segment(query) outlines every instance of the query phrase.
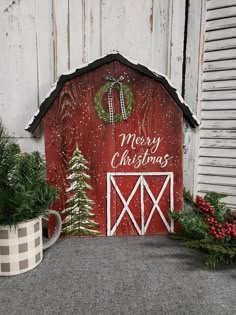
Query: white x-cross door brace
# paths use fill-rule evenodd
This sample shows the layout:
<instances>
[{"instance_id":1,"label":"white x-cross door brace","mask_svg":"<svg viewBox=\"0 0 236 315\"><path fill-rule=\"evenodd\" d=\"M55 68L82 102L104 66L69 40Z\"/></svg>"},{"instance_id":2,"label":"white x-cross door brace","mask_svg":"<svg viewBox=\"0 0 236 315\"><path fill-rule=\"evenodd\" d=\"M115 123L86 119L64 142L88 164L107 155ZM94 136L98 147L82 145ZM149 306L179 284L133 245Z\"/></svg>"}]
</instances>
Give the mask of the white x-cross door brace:
<instances>
[{"instance_id":1,"label":"white x-cross door brace","mask_svg":"<svg viewBox=\"0 0 236 315\"><path fill-rule=\"evenodd\" d=\"M169 225L158 204L163 194L166 189L168 183L170 182L170 210L174 210L173 184L173 172L154 172L150 173L146 172L119 173L118 173L112 173L108 172L107 175L107 236L113 236L122 219L126 212L128 214L131 220L139 235L145 235L152 218L155 211L156 210L161 218L168 231L174 231L174 223L172 219L170 225ZM127 200L126 201L115 180L115 176L139 176ZM111 227L111 183L120 198L120 199L123 204L123 208L114 225ZM145 178L149 176L167 176L160 191L156 199L155 198ZM139 186L140 186L140 202L141 222L141 226L139 226L135 219L129 206L130 202L131 201ZM145 223L144 214L144 188L148 194L153 202L153 206L149 214L147 221Z\"/></svg>"}]
</instances>

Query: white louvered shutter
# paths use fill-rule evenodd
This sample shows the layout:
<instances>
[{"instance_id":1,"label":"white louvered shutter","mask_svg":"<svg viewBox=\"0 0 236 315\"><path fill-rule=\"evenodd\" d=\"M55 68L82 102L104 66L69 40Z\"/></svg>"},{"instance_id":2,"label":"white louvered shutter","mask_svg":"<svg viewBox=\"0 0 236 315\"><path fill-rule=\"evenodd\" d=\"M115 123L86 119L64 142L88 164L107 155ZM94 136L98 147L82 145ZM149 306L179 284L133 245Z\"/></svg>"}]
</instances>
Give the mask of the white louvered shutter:
<instances>
[{"instance_id":1,"label":"white louvered shutter","mask_svg":"<svg viewBox=\"0 0 236 315\"><path fill-rule=\"evenodd\" d=\"M197 193L202 194L208 191L222 192L229 196L223 200L232 208L236 208L236 0L206 0L205 28L203 64L202 89L201 112L201 121L199 145L199 152L197 186Z\"/></svg>"}]
</instances>

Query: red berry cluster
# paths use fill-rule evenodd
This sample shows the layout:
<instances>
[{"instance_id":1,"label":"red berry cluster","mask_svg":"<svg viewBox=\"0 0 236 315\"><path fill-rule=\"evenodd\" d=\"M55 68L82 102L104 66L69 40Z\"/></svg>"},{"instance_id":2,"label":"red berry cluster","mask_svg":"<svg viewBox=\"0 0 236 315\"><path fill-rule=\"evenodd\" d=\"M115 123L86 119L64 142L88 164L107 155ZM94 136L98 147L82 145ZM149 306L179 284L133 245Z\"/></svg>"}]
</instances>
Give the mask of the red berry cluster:
<instances>
[{"instance_id":1,"label":"red berry cluster","mask_svg":"<svg viewBox=\"0 0 236 315\"><path fill-rule=\"evenodd\" d=\"M224 224L223 225L218 223L219 222L213 219L213 223L209 223L211 224L215 224L211 226L209 230L210 234L214 236L217 239L222 239L226 237L231 235L232 237L236 237L236 226L232 224L227 222ZM212 218L207 218L210 219Z\"/></svg>"},{"instance_id":2,"label":"red berry cluster","mask_svg":"<svg viewBox=\"0 0 236 315\"><path fill-rule=\"evenodd\" d=\"M221 224L215 219L214 212L214 208L204 200L201 196L197 196L196 199L196 205L202 212L203 210L204 215L207 216L206 222L209 226L210 224L209 233L212 235L218 240L225 238L227 236L236 237L236 225L227 222L223 224Z\"/></svg>"},{"instance_id":3,"label":"red berry cluster","mask_svg":"<svg viewBox=\"0 0 236 315\"><path fill-rule=\"evenodd\" d=\"M196 197L196 206L201 210L207 215L210 215L214 213L214 208L204 200L205 199L198 195Z\"/></svg>"}]
</instances>

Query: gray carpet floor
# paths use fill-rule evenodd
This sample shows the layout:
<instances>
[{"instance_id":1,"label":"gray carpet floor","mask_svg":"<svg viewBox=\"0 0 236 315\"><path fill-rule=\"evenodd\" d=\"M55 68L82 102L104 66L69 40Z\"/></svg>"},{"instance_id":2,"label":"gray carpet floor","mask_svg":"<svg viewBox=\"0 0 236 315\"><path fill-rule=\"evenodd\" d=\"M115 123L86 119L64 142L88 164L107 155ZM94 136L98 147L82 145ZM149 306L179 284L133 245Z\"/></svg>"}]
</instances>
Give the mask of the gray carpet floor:
<instances>
[{"instance_id":1,"label":"gray carpet floor","mask_svg":"<svg viewBox=\"0 0 236 315\"><path fill-rule=\"evenodd\" d=\"M27 273L12 277L0 277L0 315L77 314L169 314L203 315L220 314L228 315L236 314L236 271L233 267L219 270L215 272L207 270L202 263L203 254L182 246L177 242L169 239L165 236L147 236L143 237L110 237L61 239L51 248L44 253L44 260L37 268Z\"/></svg>"}]
</instances>

